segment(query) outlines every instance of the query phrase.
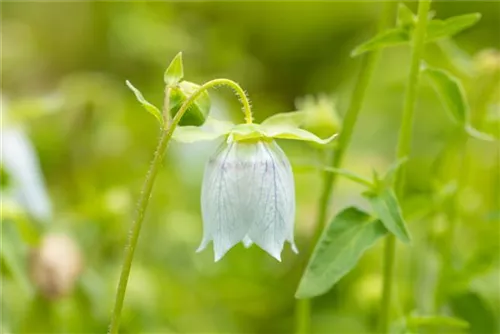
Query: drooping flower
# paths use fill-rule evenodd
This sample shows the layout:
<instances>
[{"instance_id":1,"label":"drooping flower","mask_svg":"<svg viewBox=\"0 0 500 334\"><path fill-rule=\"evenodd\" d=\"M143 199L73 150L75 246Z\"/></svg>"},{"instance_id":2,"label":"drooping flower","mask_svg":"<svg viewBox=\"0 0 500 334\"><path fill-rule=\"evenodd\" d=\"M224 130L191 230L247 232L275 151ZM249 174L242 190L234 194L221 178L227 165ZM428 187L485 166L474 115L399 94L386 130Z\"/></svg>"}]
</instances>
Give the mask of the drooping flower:
<instances>
[{"instance_id":1,"label":"drooping flower","mask_svg":"<svg viewBox=\"0 0 500 334\"><path fill-rule=\"evenodd\" d=\"M203 127L190 126L177 127L172 138L185 143L214 139L221 136L227 137L207 163L203 180L201 200L203 224L203 239L197 251L205 249L209 243L213 242L215 262L219 260L237 243L242 242L247 247L254 243L279 261L285 242L289 242L293 251L298 252L294 242L295 198L294 180L290 162L283 151L273 139L278 138L299 140L325 144L331 141L335 135L323 140L315 135L297 127L297 114L287 120L286 114L278 114L267 119L261 124L233 124L208 118Z\"/></svg>"},{"instance_id":2,"label":"drooping flower","mask_svg":"<svg viewBox=\"0 0 500 334\"><path fill-rule=\"evenodd\" d=\"M253 242L280 261L280 255L285 241L290 242L293 250L297 252L294 242L293 233L295 210L294 180L290 163L284 153L274 140L260 140L234 141L222 143L216 154L208 161L203 182L201 202L204 227L204 235L199 250L203 250L211 240L214 244L215 261L219 260L227 251L243 239L248 246Z\"/></svg>"}]
</instances>

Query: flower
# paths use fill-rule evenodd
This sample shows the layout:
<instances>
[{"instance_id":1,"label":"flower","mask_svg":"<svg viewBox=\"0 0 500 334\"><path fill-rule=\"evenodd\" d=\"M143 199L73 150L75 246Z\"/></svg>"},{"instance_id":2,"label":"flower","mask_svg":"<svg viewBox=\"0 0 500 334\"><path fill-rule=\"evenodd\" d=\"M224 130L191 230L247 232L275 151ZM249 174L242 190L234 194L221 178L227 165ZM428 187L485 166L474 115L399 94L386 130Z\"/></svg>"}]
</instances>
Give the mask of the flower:
<instances>
[{"instance_id":1,"label":"flower","mask_svg":"<svg viewBox=\"0 0 500 334\"><path fill-rule=\"evenodd\" d=\"M188 126L177 127L172 138L182 142L190 142L215 139L220 136L227 136L225 140L208 162L205 170L202 187L201 204L204 231L202 241L197 251L203 251L212 240L215 261L219 260L235 245L241 241L247 248L254 243L281 262L281 253L286 241L290 242L293 252L298 252L294 242L295 196L293 173L289 160L274 138L302 140L325 144L331 141L335 135L323 140L315 135L296 126L296 114L293 121L288 122L282 113L266 119L262 124L249 123L236 125L208 118L204 127Z\"/></svg>"},{"instance_id":2,"label":"flower","mask_svg":"<svg viewBox=\"0 0 500 334\"><path fill-rule=\"evenodd\" d=\"M293 236L295 209L294 181L291 166L285 154L274 140L225 141L213 157L208 161L203 181L201 202L204 227L204 234L202 242L198 250L203 250L211 240L214 244L215 261L219 260L227 251L241 240L248 246L253 242L278 260L286 240L290 243L293 250L297 252Z\"/></svg>"}]
</instances>

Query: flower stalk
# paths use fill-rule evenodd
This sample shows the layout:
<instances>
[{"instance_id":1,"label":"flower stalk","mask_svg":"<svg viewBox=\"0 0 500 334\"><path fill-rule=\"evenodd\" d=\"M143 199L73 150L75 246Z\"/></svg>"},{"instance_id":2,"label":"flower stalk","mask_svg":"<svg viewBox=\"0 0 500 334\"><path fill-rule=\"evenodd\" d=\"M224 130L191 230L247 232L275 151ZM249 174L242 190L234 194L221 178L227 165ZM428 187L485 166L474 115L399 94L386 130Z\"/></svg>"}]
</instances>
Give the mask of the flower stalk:
<instances>
[{"instance_id":1,"label":"flower stalk","mask_svg":"<svg viewBox=\"0 0 500 334\"><path fill-rule=\"evenodd\" d=\"M419 0L418 9L418 19L412 41L412 50L411 57L410 72L406 89L402 120L397 147L397 159L402 159L409 156L411 146L412 130L415 110L417 91L420 74L420 64L424 50L425 36L431 0ZM382 296L379 320L379 333L389 333L390 323L390 309L394 284L395 249L396 244L394 235L390 235L385 239L384 250L384 255ZM401 166L396 175L395 182L395 188L397 195L401 197L403 195L404 185L405 166Z\"/></svg>"},{"instance_id":2,"label":"flower stalk","mask_svg":"<svg viewBox=\"0 0 500 334\"><path fill-rule=\"evenodd\" d=\"M248 99L243 89L236 83L228 79L214 79L204 84L187 99L174 117L170 122L165 122L159 142L142 188L140 196L138 201L136 214L129 232L125 250L125 258L122 267L116 294L115 302L112 313L111 322L109 328L108 333L113 334L118 333L122 308L134 255L146 211L156 177L169 142L179 122L189 107L204 91L217 86L227 86L233 89L238 96L243 106L243 111L245 115L245 120L248 124L252 123L252 115ZM168 96L165 96L165 104L168 104ZM168 105L162 108L168 111ZM170 90L166 88L167 95Z\"/></svg>"}]
</instances>

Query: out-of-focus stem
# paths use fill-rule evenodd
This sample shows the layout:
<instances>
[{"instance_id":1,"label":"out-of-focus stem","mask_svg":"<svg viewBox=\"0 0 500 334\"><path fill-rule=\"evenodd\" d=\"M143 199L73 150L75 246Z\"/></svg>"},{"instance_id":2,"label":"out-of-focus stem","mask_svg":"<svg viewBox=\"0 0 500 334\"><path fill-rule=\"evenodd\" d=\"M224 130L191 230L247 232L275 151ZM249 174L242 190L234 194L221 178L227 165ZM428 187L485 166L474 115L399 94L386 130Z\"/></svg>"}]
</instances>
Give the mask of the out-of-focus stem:
<instances>
[{"instance_id":1,"label":"out-of-focus stem","mask_svg":"<svg viewBox=\"0 0 500 334\"><path fill-rule=\"evenodd\" d=\"M397 147L397 160L408 157L410 150L417 92L420 74L420 64L424 48L426 31L428 16L431 0L420 0L418 7L418 21L412 39L412 52L411 57L410 72L406 89L402 120ZM385 239L384 251L384 255L382 296L379 320L379 333L389 333L390 321L390 311L394 281L393 277L394 273L395 252L396 242L394 235L390 235ZM398 196L403 196L404 186L405 164L397 171L395 183L395 189Z\"/></svg>"},{"instance_id":2,"label":"out-of-focus stem","mask_svg":"<svg viewBox=\"0 0 500 334\"><path fill-rule=\"evenodd\" d=\"M333 151L331 156L330 167L336 169L341 166L344 154L350 142L356 121L363 104L367 88L373 74L379 55L380 51L372 51L363 57L359 73L349 107L345 116L337 144ZM309 258L326 224L326 219L332 192L338 175L324 170L323 175L323 190L319 201L318 212L312 240L308 251L305 257ZM309 299L301 299L296 301L296 333L309 333L310 329L311 307ZM377 31L381 31L390 25L390 20L393 15L395 2L389 1L384 4Z\"/></svg>"}]
</instances>

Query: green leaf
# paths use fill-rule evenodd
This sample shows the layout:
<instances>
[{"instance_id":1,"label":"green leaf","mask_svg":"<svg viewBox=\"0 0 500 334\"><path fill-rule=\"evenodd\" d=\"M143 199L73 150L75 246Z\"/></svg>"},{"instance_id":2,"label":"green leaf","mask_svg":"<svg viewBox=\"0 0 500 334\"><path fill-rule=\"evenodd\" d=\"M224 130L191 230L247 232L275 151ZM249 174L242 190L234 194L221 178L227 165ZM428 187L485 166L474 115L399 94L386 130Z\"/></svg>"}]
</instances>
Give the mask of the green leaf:
<instances>
[{"instance_id":1,"label":"green leaf","mask_svg":"<svg viewBox=\"0 0 500 334\"><path fill-rule=\"evenodd\" d=\"M136 88L127 80L126 85L132 90L135 95L137 99L147 111L153 115L159 122L162 126L164 125L164 121L161 113L158 108L157 108L152 104L145 100L145 99L140 91Z\"/></svg>"},{"instance_id":2,"label":"green leaf","mask_svg":"<svg viewBox=\"0 0 500 334\"><path fill-rule=\"evenodd\" d=\"M399 2L398 6L397 23L397 25L405 28L409 28L414 26L416 22L416 17L410 9L404 4Z\"/></svg>"},{"instance_id":3,"label":"green leaf","mask_svg":"<svg viewBox=\"0 0 500 334\"><path fill-rule=\"evenodd\" d=\"M491 135L481 132L472 127L469 123L469 117L470 111L463 86L459 80L448 72L441 69L434 68L424 65L423 73L429 77L433 86L438 94L445 108L451 116L453 120L457 123L472 137L481 140L488 141L492 141L495 139Z\"/></svg>"},{"instance_id":4,"label":"green leaf","mask_svg":"<svg viewBox=\"0 0 500 334\"><path fill-rule=\"evenodd\" d=\"M381 32L371 39L357 47L352 51L351 56L357 56L365 52L392 46L404 44L408 44L411 40L412 28L415 23L415 15L402 3L398 9L398 27ZM428 25L426 33L426 42L432 42L442 38L454 35L478 22L481 17L480 13L473 13L454 17L444 20L431 20Z\"/></svg>"},{"instance_id":5,"label":"green leaf","mask_svg":"<svg viewBox=\"0 0 500 334\"><path fill-rule=\"evenodd\" d=\"M469 327L469 323L462 319L453 317L441 316L422 316L418 317L412 316L407 318L407 326L411 328L418 328L423 327L440 329L441 331L445 328L450 328L465 329Z\"/></svg>"},{"instance_id":6,"label":"green leaf","mask_svg":"<svg viewBox=\"0 0 500 334\"><path fill-rule=\"evenodd\" d=\"M375 220L367 214L354 207L351 207L344 210L337 215L326 229L318 242L301 280L295 296L297 298L309 298L326 293L332 286L351 270L354 268L362 254L368 249L380 238L385 235L387 231L379 220Z\"/></svg>"},{"instance_id":7,"label":"green leaf","mask_svg":"<svg viewBox=\"0 0 500 334\"><path fill-rule=\"evenodd\" d=\"M365 193L365 195L369 200L375 212L386 228L403 242L408 243L411 241L410 235L408 231L402 215L401 209L394 191L390 188L385 188L376 193Z\"/></svg>"},{"instance_id":8,"label":"green leaf","mask_svg":"<svg viewBox=\"0 0 500 334\"><path fill-rule=\"evenodd\" d=\"M228 134L234 126L231 122L221 121L214 119L209 117L203 126L177 126L171 138L179 142L186 143L191 143L199 141L206 141L213 140L224 135Z\"/></svg>"},{"instance_id":9,"label":"green leaf","mask_svg":"<svg viewBox=\"0 0 500 334\"><path fill-rule=\"evenodd\" d=\"M479 21L482 15L478 13L472 13L463 15L452 17L445 20L433 20L429 22L427 29L426 42L430 42L442 38L452 36L469 27L473 25Z\"/></svg>"},{"instance_id":10,"label":"green leaf","mask_svg":"<svg viewBox=\"0 0 500 334\"><path fill-rule=\"evenodd\" d=\"M370 51L391 46L399 45L408 43L410 40L410 34L407 30L402 27L391 29L380 33L371 39L364 43L359 46L352 51L351 56L354 57L364 53Z\"/></svg>"},{"instance_id":11,"label":"green leaf","mask_svg":"<svg viewBox=\"0 0 500 334\"><path fill-rule=\"evenodd\" d=\"M327 144L333 140L338 134L334 134L328 138L322 139L318 137L312 133L308 131L290 126L286 126L276 125L268 126L263 125L259 128L264 132L265 136L270 138L289 139L297 140L314 142L320 144Z\"/></svg>"},{"instance_id":12,"label":"green leaf","mask_svg":"<svg viewBox=\"0 0 500 334\"><path fill-rule=\"evenodd\" d=\"M449 297L449 305L453 313L454 314L466 320L470 325L469 333L472 334L497 333L500 331L500 324L498 315L495 311L495 308L484 298L476 292L470 291L455 295ZM489 296L494 299L496 297Z\"/></svg>"},{"instance_id":13,"label":"green leaf","mask_svg":"<svg viewBox=\"0 0 500 334\"><path fill-rule=\"evenodd\" d=\"M184 75L183 71L182 52L179 52L171 62L166 70L164 74L164 81L166 85L172 87L178 84L182 79Z\"/></svg>"},{"instance_id":14,"label":"green leaf","mask_svg":"<svg viewBox=\"0 0 500 334\"><path fill-rule=\"evenodd\" d=\"M343 176L350 180L363 185L371 189L374 188L374 184L367 179L355 173L345 169L329 167L323 167L322 170L328 172L335 173Z\"/></svg>"},{"instance_id":15,"label":"green leaf","mask_svg":"<svg viewBox=\"0 0 500 334\"><path fill-rule=\"evenodd\" d=\"M459 80L446 71L439 69L425 66L423 72L425 74L429 77L445 108L449 113L454 121L463 126L467 123L469 116L469 106L466 100L464 89Z\"/></svg>"},{"instance_id":16,"label":"green leaf","mask_svg":"<svg viewBox=\"0 0 500 334\"><path fill-rule=\"evenodd\" d=\"M404 158L400 159L393 163L389 168L386 173L384 177L384 180L385 186L391 186L395 175L401 167L403 165L408 161L407 157Z\"/></svg>"}]
</instances>

